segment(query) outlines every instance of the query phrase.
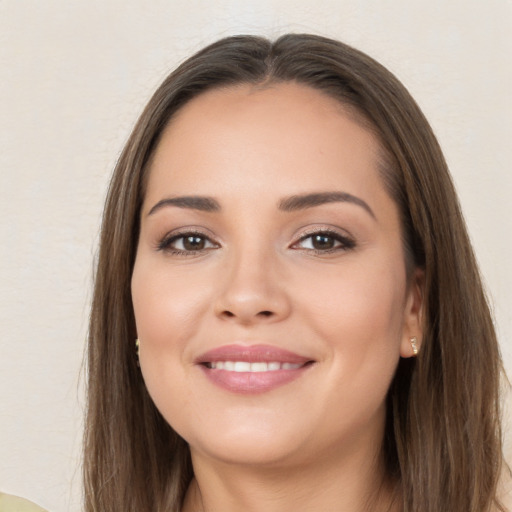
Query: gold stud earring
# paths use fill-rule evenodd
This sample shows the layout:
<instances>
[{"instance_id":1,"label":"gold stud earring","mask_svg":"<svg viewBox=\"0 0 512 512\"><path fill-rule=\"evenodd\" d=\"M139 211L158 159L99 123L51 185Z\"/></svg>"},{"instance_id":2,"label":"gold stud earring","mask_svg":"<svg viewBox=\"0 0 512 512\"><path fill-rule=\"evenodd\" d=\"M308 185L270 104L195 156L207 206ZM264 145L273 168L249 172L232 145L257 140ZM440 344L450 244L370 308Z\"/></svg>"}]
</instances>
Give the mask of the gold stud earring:
<instances>
[{"instance_id":1,"label":"gold stud earring","mask_svg":"<svg viewBox=\"0 0 512 512\"><path fill-rule=\"evenodd\" d=\"M414 356L416 356L418 353L419 352L417 342L417 336L416 338L415 336L410 338L410 341L412 348Z\"/></svg>"}]
</instances>

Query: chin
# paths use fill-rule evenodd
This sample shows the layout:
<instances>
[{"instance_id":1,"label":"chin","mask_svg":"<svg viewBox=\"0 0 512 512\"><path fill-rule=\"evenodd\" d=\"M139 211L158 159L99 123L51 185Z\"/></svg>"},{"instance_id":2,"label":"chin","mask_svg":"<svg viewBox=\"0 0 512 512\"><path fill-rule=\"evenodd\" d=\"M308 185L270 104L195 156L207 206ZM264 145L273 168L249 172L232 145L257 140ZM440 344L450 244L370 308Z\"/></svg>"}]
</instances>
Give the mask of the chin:
<instances>
[{"instance_id":1,"label":"chin","mask_svg":"<svg viewBox=\"0 0 512 512\"><path fill-rule=\"evenodd\" d=\"M308 436L303 431L297 432L291 424L287 429L284 424L279 425L275 423L264 423L260 417L259 422L243 422L211 426L202 430L195 435L189 432L188 440L192 454L196 453L226 464L272 466L286 465L287 462L296 464L303 455ZM205 432L213 433L214 435L205 436Z\"/></svg>"},{"instance_id":2,"label":"chin","mask_svg":"<svg viewBox=\"0 0 512 512\"><path fill-rule=\"evenodd\" d=\"M279 467L297 464L301 450L284 443L279 440L264 440L254 437L249 439L245 438L231 439L225 441L222 439L218 439L213 443L198 443L197 448L193 445L190 445L193 459L195 453L200 453L210 459L229 465L260 467Z\"/></svg>"},{"instance_id":3,"label":"chin","mask_svg":"<svg viewBox=\"0 0 512 512\"><path fill-rule=\"evenodd\" d=\"M192 425L184 425L182 436L186 439L190 446L193 459L205 457L223 464L277 469L295 468L328 459L336 453L341 457L353 455L356 451L364 451L381 442L386 409L382 406L362 413L356 417L340 412L329 425L318 421L310 421L303 415L294 415L288 410L283 414L276 413L276 409L251 411L244 409L226 411L223 415L206 417Z\"/></svg>"}]
</instances>

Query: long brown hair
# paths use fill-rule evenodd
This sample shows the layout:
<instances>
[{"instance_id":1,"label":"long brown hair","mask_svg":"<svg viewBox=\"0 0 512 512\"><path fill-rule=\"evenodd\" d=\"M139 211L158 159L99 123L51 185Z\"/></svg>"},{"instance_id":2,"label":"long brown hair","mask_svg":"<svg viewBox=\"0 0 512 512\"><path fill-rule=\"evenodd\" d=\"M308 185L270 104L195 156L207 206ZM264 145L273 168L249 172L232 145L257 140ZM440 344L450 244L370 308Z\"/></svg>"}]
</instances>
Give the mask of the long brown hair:
<instances>
[{"instance_id":1,"label":"long brown hair","mask_svg":"<svg viewBox=\"0 0 512 512\"><path fill-rule=\"evenodd\" d=\"M492 509L503 510L495 496L502 458L499 416L500 356L491 317L454 188L443 155L428 122L405 88L392 74L368 56L344 44L318 36L290 34L271 42L261 37L239 36L220 40L188 59L162 83L141 115L119 159L109 189L104 213L89 332L88 373L88 401L84 453L85 507L86 512L178 512L187 487L193 475L188 446L163 419L148 396L137 363L135 344L136 332L131 298L130 283L139 233L139 219L149 161L165 126L183 104L211 88L293 81L320 90L356 111L380 140L384 156L380 168L385 185L400 209L406 258L409 269L420 266L425 271L424 309L424 333L421 352L417 360L401 360L389 392L386 434L383 448L389 473L397 480L404 512L484 512Z\"/></svg>"}]
</instances>

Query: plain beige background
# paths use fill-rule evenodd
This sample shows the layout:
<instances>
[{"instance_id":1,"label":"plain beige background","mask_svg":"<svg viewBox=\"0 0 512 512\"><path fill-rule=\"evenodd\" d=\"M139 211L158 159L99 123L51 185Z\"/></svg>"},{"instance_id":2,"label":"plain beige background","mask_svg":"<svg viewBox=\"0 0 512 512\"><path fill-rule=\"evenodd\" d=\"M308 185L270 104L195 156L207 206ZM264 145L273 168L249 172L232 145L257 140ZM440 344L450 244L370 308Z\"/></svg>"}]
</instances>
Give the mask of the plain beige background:
<instances>
[{"instance_id":1,"label":"plain beige background","mask_svg":"<svg viewBox=\"0 0 512 512\"><path fill-rule=\"evenodd\" d=\"M110 171L139 112L164 75L187 56L219 37L239 33L259 33L273 37L286 32L312 32L335 37L366 51L391 69L406 84L432 123L450 164L496 317L502 349L509 372L512 368L512 268L511 148L512 114L510 95L512 88L512 4L510 0L423 0L190 0L146 1L1 0L0 5L0 313L1 336L0 373L0 490L29 497L54 512L80 509L80 452L83 394L79 376L86 332L93 263L103 200Z\"/></svg>"}]
</instances>

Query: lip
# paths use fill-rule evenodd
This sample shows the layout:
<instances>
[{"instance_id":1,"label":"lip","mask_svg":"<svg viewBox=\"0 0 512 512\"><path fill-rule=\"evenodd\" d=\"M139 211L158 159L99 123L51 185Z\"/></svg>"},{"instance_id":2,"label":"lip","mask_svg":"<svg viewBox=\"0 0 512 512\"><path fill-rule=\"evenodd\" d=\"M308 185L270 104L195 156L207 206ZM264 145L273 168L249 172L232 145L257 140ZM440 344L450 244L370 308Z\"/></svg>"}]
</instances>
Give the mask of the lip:
<instances>
[{"instance_id":1,"label":"lip","mask_svg":"<svg viewBox=\"0 0 512 512\"><path fill-rule=\"evenodd\" d=\"M209 351L199 356L194 362L202 371L205 376L214 384L230 392L244 394L254 394L267 392L291 382L300 377L312 367L313 360L287 350L268 345L256 345L246 346L233 344L222 346ZM237 361L251 363L263 363L278 362L282 364L287 363L294 365L301 365L296 368L259 372L238 372L209 368L208 363L222 362L223 361Z\"/></svg>"}]
</instances>

